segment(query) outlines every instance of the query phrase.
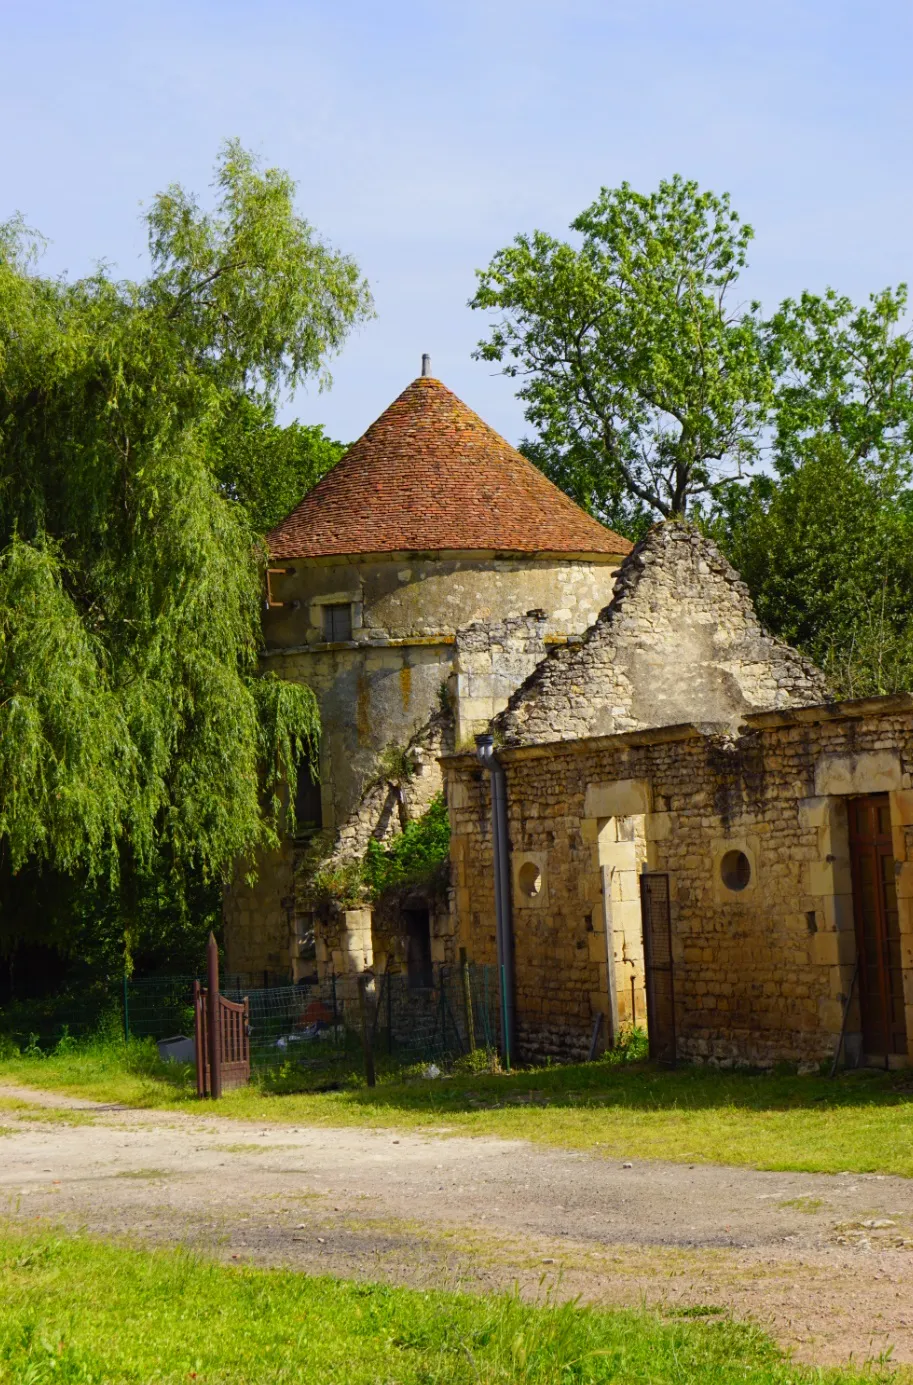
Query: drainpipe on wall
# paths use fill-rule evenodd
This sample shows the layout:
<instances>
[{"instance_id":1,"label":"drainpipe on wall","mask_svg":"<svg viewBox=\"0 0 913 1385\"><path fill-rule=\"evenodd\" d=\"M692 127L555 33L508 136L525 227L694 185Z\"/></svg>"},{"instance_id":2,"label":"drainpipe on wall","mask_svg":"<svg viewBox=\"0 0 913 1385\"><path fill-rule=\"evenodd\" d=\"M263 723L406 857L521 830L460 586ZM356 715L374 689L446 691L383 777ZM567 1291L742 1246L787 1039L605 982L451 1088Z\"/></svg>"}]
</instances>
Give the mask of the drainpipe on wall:
<instances>
[{"instance_id":1,"label":"drainpipe on wall","mask_svg":"<svg viewBox=\"0 0 913 1385\"><path fill-rule=\"evenodd\" d=\"M491 779L492 825L498 974L501 1012L502 1056L506 1070L510 1069L511 1057L515 1052L513 939L511 913L506 783L504 769L495 756L493 737L487 734L476 736L477 757L480 763L489 770Z\"/></svg>"}]
</instances>

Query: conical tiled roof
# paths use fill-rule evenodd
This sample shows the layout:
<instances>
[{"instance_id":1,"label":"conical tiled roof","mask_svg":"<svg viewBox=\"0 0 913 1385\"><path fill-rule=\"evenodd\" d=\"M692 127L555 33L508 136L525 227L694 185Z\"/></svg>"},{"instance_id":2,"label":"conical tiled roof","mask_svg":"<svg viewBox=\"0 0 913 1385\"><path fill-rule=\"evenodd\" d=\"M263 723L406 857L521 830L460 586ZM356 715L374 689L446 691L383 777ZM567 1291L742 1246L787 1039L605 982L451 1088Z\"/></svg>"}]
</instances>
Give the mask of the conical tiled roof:
<instances>
[{"instance_id":1,"label":"conical tiled roof","mask_svg":"<svg viewBox=\"0 0 913 1385\"><path fill-rule=\"evenodd\" d=\"M413 381L267 539L273 559L309 558L376 553L491 550L503 552L625 555L632 545L585 513L439 381L425 375Z\"/></svg>"}]
</instances>

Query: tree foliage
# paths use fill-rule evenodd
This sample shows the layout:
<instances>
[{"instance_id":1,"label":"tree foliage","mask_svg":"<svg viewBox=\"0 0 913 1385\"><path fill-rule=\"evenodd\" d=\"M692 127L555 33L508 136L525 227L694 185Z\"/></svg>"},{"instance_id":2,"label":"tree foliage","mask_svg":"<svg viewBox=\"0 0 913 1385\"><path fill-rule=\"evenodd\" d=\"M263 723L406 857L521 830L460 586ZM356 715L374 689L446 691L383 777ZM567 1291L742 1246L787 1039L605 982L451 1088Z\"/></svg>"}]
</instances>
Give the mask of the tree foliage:
<instances>
[{"instance_id":1,"label":"tree foliage","mask_svg":"<svg viewBox=\"0 0 913 1385\"><path fill-rule=\"evenodd\" d=\"M609 526L638 539L654 517L689 511L715 534L747 581L765 624L825 666L836 691L855 696L913 686L911 481L913 450L913 345L906 329L907 286L882 290L860 307L833 290L786 300L766 321L756 303L745 309L733 300L752 234L731 209L730 202L677 177L646 197L627 187L606 191L571 225L578 237L573 245L540 232L518 237L481 272L473 306L496 314L490 334L477 351L520 382L518 392L537 434L522 451L576 501Z\"/></svg>"},{"instance_id":2,"label":"tree foliage","mask_svg":"<svg viewBox=\"0 0 913 1385\"><path fill-rule=\"evenodd\" d=\"M870 479L885 478L889 489L910 481L913 452L913 350L909 333L901 329L908 310L907 286L903 284L871 295L867 306L857 306L831 289L823 295L804 294L797 300L785 300L767 326L777 378L773 415L775 468L781 475L793 471L808 456L818 456L821 438L838 442L844 457Z\"/></svg>"},{"instance_id":3,"label":"tree foliage","mask_svg":"<svg viewBox=\"0 0 913 1385\"><path fill-rule=\"evenodd\" d=\"M369 842L363 865L363 875L371 898L376 900L387 891L414 884L431 882L438 876L449 859L450 841L449 817L443 795L438 794L423 815L407 824L403 831L385 846L373 839Z\"/></svg>"},{"instance_id":4,"label":"tree foliage","mask_svg":"<svg viewBox=\"0 0 913 1385\"><path fill-rule=\"evenodd\" d=\"M872 295L867 306L858 307L832 291L785 301L768 326L778 374L772 419L773 474L757 478L746 488L731 487L722 498L712 525L750 587L762 618L773 631L802 649L824 668L836 693L846 696L874 695L913 687L913 496L910 488L913 433L913 357L909 335L901 329L907 306L906 287Z\"/></svg>"},{"instance_id":5,"label":"tree foliage","mask_svg":"<svg viewBox=\"0 0 913 1385\"><path fill-rule=\"evenodd\" d=\"M518 450L582 508L612 530L637 542L655 522L651 509L637 498L631 498L622 481L613 471L603 450L591 442L573 440L561 449L551 448L540 439L522 439Z\"/></svg>"},{"instance_id":6,"label":"tree foliage","mask_svg":"<svg viewBox=\"0 0 913 1385\"><path fill-rule=\"evenodd\" d=\"M586 500L597 515L624 495L662 516L685 513L692 501L757 461L761 430L771 402L773 381L756 305L747 309L733 297L753 232L733 212L728 197L700 191L696 183L676 177L646 196L628 187L606 190L571 224L580 241L573 245L540 231L519 236L481 271L472 306L496 315L488 339L480 343L476 356L501 364L505 374L522 381L517 392L539 437L540 460L554 480L573 475L572 495Z\"/></svg>"},{"instance_id":7,"label":"tree foliage","mask_svg":"<svg viewBox=\"0 0 913 1385\"><path fill-rule=\"evenodd\" d=\"M17 220L0 232L0 871L10 876L28 865L128 886L156 863L218 879L236 858L274 839L284 784L302 754L313 754L319 723L311 691L258 674L262 552L255 538L270 505L265 485L248 511L254 463L231 472L229 445L245 410L267 428L279 394L312 377L326 380L326 360L370 309L369 293L354 263L325 245L295 211L292 181L278 170L261 171L237 144L227 145L217 167L217 206L207 211L179 187L157 196L147 215L151 271L143 282L115 280L105 268L75 283L41 276L35 263L39 244Z\"/></svg>"},{"instance_id":8,"label":"tree foliage","mask_svg":"<svg viewBox=\"0 0 913 1385\"><path fill-rule=\"evenodd\" d=\"M836 694L847 697L876 695L913 687L913 510L909 495L887 479L867 475L834 440L818 439L801 464L778 480L759 478L746 490L733 491L711 527L750 588L763 624L814 659L825 671Z\"/></svg>"},{"instance_id":9,"label":"tree foliage","mask_svg":"<svg viewBox=\"0 0 913 1385\"><path fill-rule=\"evenodd\" d=\"M226 426L219 454L212 463L224 495L242 505L252 526L264 535L294 509L302 498L339 459L346 449L344 445L325 436L322 425L304 425L297 421L282 426L276 422L274 410L243 397Z\"/></svg>"}]
</instances>

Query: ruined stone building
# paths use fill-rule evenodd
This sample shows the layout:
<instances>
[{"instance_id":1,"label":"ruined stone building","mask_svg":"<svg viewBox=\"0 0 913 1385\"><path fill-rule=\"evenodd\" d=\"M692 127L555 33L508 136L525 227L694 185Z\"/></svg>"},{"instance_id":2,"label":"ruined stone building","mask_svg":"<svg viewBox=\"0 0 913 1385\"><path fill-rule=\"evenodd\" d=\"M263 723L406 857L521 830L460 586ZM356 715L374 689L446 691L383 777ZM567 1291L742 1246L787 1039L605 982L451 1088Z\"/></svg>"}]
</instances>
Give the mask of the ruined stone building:
<instances>
[{"instance_id":1,"label":"ruined stone building","mask_svg":"<svg viewBox=\"0 0 913 1385\"><path fill-rule=\"evenodd\" d=\"M315 688L323 720L320 783L299 785L298 814L308 831L259 864L254 887L239 878L226 899L226 950L230 970L295 977L406 969L424 986L434 962L454 962L459 949L503 978L500 1042L522 1059L586 1057L628 1023L647 1024L656 1057L719 1062L906 1062L913 1028L913 696L834 703L819 670L761 628L744 584L711 542L683 523L660 524L635 548L588 517L429 374L414 381L273 534L265 628L266 666ZM306 896L308 833L321 829L332 860L354 860L423 811L443 784L451 828L450 894L403 898L395 919L352 906L315 913Z\"/></svg>"},{"instance_id":2,"label":"ruined stone building","mask_svg":"<svg viewBox=\"0 0 913 1385\"><path fill-rule=\"evenodd\" d=\"M438 755L472 742L549 650L579 639L611 597L615 571L632 545L588 516L429 373L426 358L422 375L412 383L268 538L271 561L264 629L267 668L309 685L318 697L323 728L319 785L300 784L296 814L305 832L258 865L257 884L244 884L244 862L224 904L228 969L258 977L302 976L356 965L406 965L410 939L416 966L443 959L453 950L445 899L436 909L420 898L393 938L361 909L316 921L301 897L302 859L310 830L321 829L339 859L360 857L372 836L382 840L423 810L442 785Z\"/></svg>"},{"instance_id":3,"label":"ruined stone building","mask_svg":"<svg viewBox=\"0 0 913 1385\"><path fill-rule=\"evenodd\" d=\"M503 776L509 880L507 919L498 920L491 808L492 778L478 756L460 753L444 758L452 830L453 926L460 942L477 962L502 965L498 929L509 931L513 1040L521 1057L585 1058L601 1028L610 1039L625 1022L649 1023L652 1052L659 1058L769 1064L783 1059L814 1064L833 1057L891 1065L906 1062L913 1025L913 696L830 703L821 673L761 629L743 584L710 542L681 524L660 525L624 560L613 599L579 645L549 652L494 720L495 758Z\"/></svg>"}]
</instances>

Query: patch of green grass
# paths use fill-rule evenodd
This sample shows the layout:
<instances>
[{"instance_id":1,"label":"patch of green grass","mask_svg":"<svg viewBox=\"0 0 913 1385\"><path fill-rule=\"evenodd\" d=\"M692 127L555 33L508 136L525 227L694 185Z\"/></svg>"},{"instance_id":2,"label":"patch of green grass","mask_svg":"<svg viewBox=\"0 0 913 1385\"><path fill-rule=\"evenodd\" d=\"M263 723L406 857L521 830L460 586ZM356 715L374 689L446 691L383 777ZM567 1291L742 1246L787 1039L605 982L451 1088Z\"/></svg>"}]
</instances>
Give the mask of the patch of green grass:
<instances>
[{"instance_id":1,"label":"patch of green grass","mask_svg":"<svg viewBox=\"0 0 913 1385\"><path fill-rule=\"evenodd\" d=\"M512 1296L483 1297L402 1289L244 1267L230 1268L176 1251L142 1251L76 1238L22 1234L0 1231L0 1383L75 1385L176 1385L191 1380L222 1385L382 1385L496 1385L535 1385L620 1383L627 1385L729 1385L801 1385L811 1381L848 1384L865 1378L855 1373L810 1371L791 1364L759 1329L720 1317L671 1320L640 1311L599 1312L572 1304L528 1306Z\"/></svg>"},{"instance_id":2,"label":"patch of green grass","mask_svg":"<svg viewBox=\"0 0 913 1385\"><path fill-rule=\"evenodd\" d=\"M17 1122L52 1124L73 1126L78 1125L94 1125L98 1118L95 1112L91 1111L34 1105L28 1106L23 1102L23 1108L16 1112Z\"/></svg>"},{"instance_id":3,"label":"patch of green grass","mask_svg":"<svg viewBox=\"0 0 913 1385\"><path fill-rule=\"evenodd\" d=\"M0 1061L0 1078L120 1104L291 1125L358 1126L525 1139L625 1159L656 1158L688 1163L711 1162L746 1165L773 1170L878 1172L913 1177L913 1086L908 1073L848 1072L834 1078L687 1068L667 1072L641 1063L615 1064L600 1062L495 1075L475 1073L434 1080L383 1080L372 1090L355 1083L322 1094L281 1091L258 1085L230 1092L217 1104L197 1101L190 1070L158 1061L153 1044L100 1043L47 1057L14 1057Z\"/></svg>"},{"instance_id":4,"label":"patch of green grass","mask_svg":"<svg viewBox=\"0 0 913 1385\"><path fill-rule=\"evenodd\" d=\"M147 1180L154 1180L165 1179L173 1175L167 1170L152 1168L146 1168L144 1169L132 1169L120 1171L113 1176L120 1178Z\"/></svg>"},{"instance_id":5,"label":"patch of green grass","mask_svg":"<svg viewBox=\"0 0 913 1385\"><path fill-rule=\"evenodd\" d=\"M796 1197L798 1198L784 1200L776 1204L782 1208L792 1208L802 1213L811 1215L820 1211L825 1205L824 1201L819 1198L807 1197Z\"/></svg>"},{"instance_id":6,"label":"patch of green grass","mask_svg":"<svg viewBox=\"0 0 913 1385\"><path fill-rule=\"evenodd\" d=\"M722 1306L712 1305L692 1305L687 1307L677 1308L669 1311L669 1316L684 1318L701 1318L712 1317L724 1314L726 1310Z\"/></svg>"},{"instance_id":7,"label":"patch of green grass","mask_svg":"<svg viewBox=\"0 0 913 1385\"><path fill-rule=\"evenodd\" d=\"M222 1143L216 1143L209 1146L210 1150L229 1153L247 1154L251 1153L258 1154L268 1154L298 1148L294 1145L274 1143L270 1144L260 1144L245 1142Z\"/></svg>"}]
</instances>

